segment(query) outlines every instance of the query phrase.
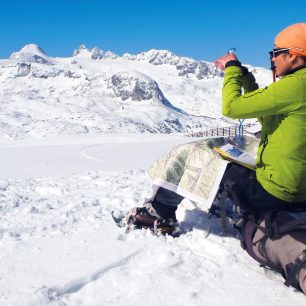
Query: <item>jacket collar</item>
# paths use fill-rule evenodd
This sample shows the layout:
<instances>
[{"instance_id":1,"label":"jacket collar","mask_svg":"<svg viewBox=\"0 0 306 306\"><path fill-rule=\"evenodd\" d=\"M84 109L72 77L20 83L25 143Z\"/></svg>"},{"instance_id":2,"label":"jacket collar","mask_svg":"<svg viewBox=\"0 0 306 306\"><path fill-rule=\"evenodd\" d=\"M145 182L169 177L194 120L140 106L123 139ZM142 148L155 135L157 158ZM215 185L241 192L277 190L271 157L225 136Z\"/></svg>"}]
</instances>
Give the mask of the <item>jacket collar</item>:
<instances>
[{"instance_id":1,"label":"jacket collar","mask_svg":"<svg viewBox=\"0 0 306 306\"><path fill-rule=\"evenodd\" d=\"M306 68L305 66L301 66L297 67L289 71L286 75L289 75L294 73L298 71L299 70Z\"/></svg>"}]
</instances>

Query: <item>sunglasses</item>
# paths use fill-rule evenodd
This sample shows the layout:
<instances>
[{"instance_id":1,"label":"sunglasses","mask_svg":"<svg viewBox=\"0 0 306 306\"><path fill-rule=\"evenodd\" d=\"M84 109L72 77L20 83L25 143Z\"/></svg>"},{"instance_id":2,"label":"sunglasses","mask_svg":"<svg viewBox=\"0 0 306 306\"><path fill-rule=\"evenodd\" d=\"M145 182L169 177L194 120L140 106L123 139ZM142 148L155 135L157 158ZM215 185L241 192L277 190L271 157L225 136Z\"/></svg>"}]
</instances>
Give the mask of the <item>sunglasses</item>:
<instances>
[{"instance_id":1,"label":"sunglasses","mask_svg":"<svg viewBox=\"0 0 306 306\"><path fill-rule=\"evenodd\" d=\"M290 48L276 48L271 51L269 51L270 56L271 60L272 58L276 58L279 55L285 53L289 52L288 51L293 49L298 50L303 52L304 50L300 48L292 47Z\"/></svg>"}]
</instances>

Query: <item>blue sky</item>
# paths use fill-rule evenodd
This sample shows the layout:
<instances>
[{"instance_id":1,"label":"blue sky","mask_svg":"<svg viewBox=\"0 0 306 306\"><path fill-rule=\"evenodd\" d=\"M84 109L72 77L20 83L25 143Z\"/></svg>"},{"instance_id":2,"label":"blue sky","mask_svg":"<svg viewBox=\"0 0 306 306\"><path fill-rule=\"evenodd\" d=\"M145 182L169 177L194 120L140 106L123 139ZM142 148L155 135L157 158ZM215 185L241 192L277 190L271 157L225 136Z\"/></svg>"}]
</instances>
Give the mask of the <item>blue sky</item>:
<instances>
[{"instance_id":1,"label":"blue sky","mask_svg":"<svg viewBox=\"0 0 306 306\"><path fill-rule=\"evenodd\" d=\"M273 39L278 32L288 25L299 22L306 22L306 1L297 0L259 1L212 0L208 1L202 0L117 0L93 1L89 0L79 1L20 0L10 1L1 1L0 8L0 31L1 35L0 58L8 58L11 53L18 50L26 44L35 43L44 49L48 55L63 57L71 56L74 49L83 44L90 48L97 46L104 50L110 50L120 55L126 52L134 54L151 49L167 49L180 56L187 56L199 60L213 61L232 47L236 47L238 57L242 62L258 66L269 67L268 51L273 47Z\"/></svg>"}]
</instances>

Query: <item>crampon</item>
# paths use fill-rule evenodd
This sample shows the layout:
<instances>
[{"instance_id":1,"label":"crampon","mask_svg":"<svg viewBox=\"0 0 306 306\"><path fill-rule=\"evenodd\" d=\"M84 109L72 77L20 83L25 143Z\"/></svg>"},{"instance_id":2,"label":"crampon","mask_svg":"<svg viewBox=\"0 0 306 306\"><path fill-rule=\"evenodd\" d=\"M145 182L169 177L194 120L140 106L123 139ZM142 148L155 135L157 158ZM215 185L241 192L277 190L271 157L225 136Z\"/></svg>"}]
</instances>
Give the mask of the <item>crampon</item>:
<instances>
[{"instance_id":1,"label":"crampon","mask_svg":"<svg viewBox=\"0 0 306 306\"><path fill-rule=\"evenodd\" d=\"M179 224L175 217L165 219L158 215L153 207L151 203L147 203L142 207L137 207L133 208L127 213L126 218L126 233L127 233L134 229L142 229L142 228L151 230L154 235L170 235L174 237L178 237L181 233L181 228L180 230Z\"/></svg>"}]
</instances>

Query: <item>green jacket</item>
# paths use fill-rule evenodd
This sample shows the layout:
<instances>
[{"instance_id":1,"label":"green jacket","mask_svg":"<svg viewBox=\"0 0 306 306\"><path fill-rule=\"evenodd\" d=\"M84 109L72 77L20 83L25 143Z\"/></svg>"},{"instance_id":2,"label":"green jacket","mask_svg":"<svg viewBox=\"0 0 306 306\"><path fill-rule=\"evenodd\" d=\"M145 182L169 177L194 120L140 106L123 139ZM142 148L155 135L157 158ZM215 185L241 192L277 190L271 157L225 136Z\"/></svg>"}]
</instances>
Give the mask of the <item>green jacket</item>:
<instances>
[{"instance_id":1,"label":"green jacket","mask_svg":"<svg viewBox=\"0 0 306 306\"><path fill-rule=\"evenodd\" d=\"M280 199L289 202L302 202L306 201L306 68L303 68L285 77L265 88L258 89L254 76L250 73L243 76L241 67L231 66L225 69L225 73L222 97L222 110L224 115L231 118L253 118L258 117L262 125L261 141L257 153L257 163L256 176L258 181L267 192ZM244 94L242 94L242 88L244 88Z\"/></svg>"}]
</instances>

